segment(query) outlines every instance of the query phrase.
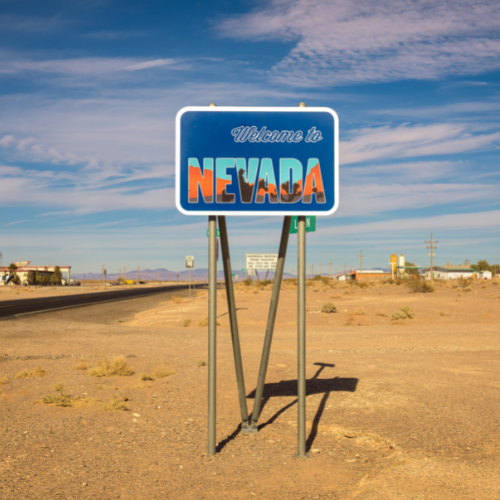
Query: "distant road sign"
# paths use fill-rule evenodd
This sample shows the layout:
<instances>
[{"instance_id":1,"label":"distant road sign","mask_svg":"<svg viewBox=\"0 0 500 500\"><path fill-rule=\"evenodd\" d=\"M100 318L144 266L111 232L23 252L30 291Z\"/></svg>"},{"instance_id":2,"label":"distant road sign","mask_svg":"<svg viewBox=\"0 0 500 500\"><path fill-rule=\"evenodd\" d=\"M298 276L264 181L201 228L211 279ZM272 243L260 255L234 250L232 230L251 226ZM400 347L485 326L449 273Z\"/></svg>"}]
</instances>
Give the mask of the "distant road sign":
<instances>
[{"instance_id":1,"label":"distant road sign","mask_svg":"<svg viewBox=\"0 0 500 500\"><path fill-rule=\"evenodd\" d=\"M276 269L278 257L278 254L246 254L246 267L248 270L261 269L265 270L272 269Z\"/></svg>"},{"instance_id":2,"label":"distant road sign","mask_svg":"<svg viewBox=\"0 0 500 500\"><path fill-rule=\"evenodd\" d=\"M186 268L194 268L194 256L186 256Z\"/></svg>"},{"instance_id":3,"label":"distant road sign","mask_svg":"<svg viewBox=\"0 0 500 500\"><path fill-rule=\"evenodd\" d=\"M283 107L186 107L179 111L176 118L176 206L185 215L330 215L338 208L339 200L338 161L338 116L331 108Z\"/></svg>"},{"instance_id":4,"label":"distant road sign","mask_svg":"<svg viewBox=\"0 0 500 500\"><path fill-rule=\"evenodd\" d=\"M247 270L245 269L241 269L241 272L245 272Z\"/></svg>"},{"instance_id":5,"label":"distant road sign","mask_svg":"<svg viewBox=\"0 0 500 500\"><path fill-rule=\"evenodd\" d=\"M216 231L216 236L219 237L220 237L220 233L218 228ZM209 237L209 229L207 229L207 237Z\"/></svg>"},{"instance_id":6,"label":"distant road sign","mask_svg":"<svg viewBox=\"0 0 500 500\"><path fill-rule=\"evenodd\" d=\"M316 230L316 216L306 216L306 232L315 232ZM290 234L294 234L298 232L298 217L293 215L290 230Z\"/></svg>"}]
</instances>

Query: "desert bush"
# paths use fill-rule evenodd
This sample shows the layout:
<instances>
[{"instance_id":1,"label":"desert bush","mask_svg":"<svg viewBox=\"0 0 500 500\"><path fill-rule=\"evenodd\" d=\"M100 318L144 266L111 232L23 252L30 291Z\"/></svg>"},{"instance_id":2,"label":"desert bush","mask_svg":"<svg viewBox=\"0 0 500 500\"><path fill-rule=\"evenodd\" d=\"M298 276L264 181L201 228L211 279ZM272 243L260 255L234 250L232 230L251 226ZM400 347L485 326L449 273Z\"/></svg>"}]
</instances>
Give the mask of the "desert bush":
<instances>
[{"instance_id":1,"label":"desert bush","mask_svg":"<svg viewBox=\"0 0 500 500\"><path fill-rule=\"evenodd\" d=\"M366 311L364 309L360 308L357 309L357 310L352 313L355 315L366 315Z\"/></svg>"},{"instance_id":2,"label":"desert bush","mask_svg":"<svg viewBox=\"0 0 500 500\"><path fill-rule=\"evenodd\" d=\"M392 319L395 320L406 319L407 317L407 316L403 311L399 310L392 314Z\"/></svg>"},{"instance_id":3,"label":"desert bush","mask_svg":"<svg viewBox=\"0 0 500 500\"><path fill-rule=\"evenodd\" d=\"M242 281L242 284L246 286L252 286L253 281L252 278L248 277Z\"/></svg>"},{"instance_id":4,"label":"desert bush","mask_svg":"<svg viewBox=\"0 0 500 500\"><path fill-rule=\"evenodd\" d=\"M191 319L184 319L184 327L188 327L190 324L191 323Z\"/></svg>"},{"instance_id":5,"label":"desert bush","mask_svg":"<svg viewBox=\"0 0 500 500\"><path fill-rule=\"evenodd\" d=\"M450 316L451 314L450 312L440 311L440 316Z\"/></svg>"},{"instance_id":6,"label":"desert bush","mask_svg":"<svg viewBox=\"0 0 500 500\"><path fill-rule=\"evenodd\" d=\"M376 316L387 317L388 315L388 313L384 310L379 310L376 312Z\"/></svg>"},{"instance_id":7,"label":"desert bush","mask_svg":"<svg viewBox=\"0 0 500 500\"><path fill-rule=\"evenodd\" d=\"M364 281L355 281L354 283L360 288L367 288L371 285L368 282Z\"/></svg>"},{"instance_id":8,"label":"desert bush","mask_svg":"<svg viewBox=\"0 0 500 500\"><path fill-rule=\"evenodd\" d=\"M207 366L208 364L208 362L204 360L200 360L199 362L198 360L197 366L200 367Z\"/></svg>"},{"instance_id":9,"label":"desert bush","mask_svg":"<svg viewBox=\"0 0 500 500\"><path fill-rule=\"evenodd\" d=\"M415 279L409 279L406 284L412 293L431 293L435 291L433 284L421 278Z\"/></svg>"},{"instance_id":10,"label":"desert bush","mask_svg":"<svg viewBox=\"0 0 500 500\"><path fill-rule=\"evenodd\" d=\"M41 398L37 402L45 404L51 404L56 406L65 407L69 407L74 405L77 403L85 402L85 398L81 398L80 396L73 396L68 394L65 390L63 383L59 383L54 386L55 395L48 395Z\"/></svg>"},{"instance_id":11,"label":"desert bush","mask_svg":"<svg viewBox=\"0 0 500 500\"><path fill-rule=\"evenodd\" d=\"M183 299L179 297L174 295L173 297L172 295L171 301L175 303L182 303L183 301Z\"/></svg>"},{"instance_id":12,"label":"desert bush","mask_svg":"<svg viewBox=\"0 0 500 500\"><path fill-rule=\"evenodd\" d=\"M406 306L399 309L399 310L392 314L392 320L410 319L414 318L415 314L414 309L408 306Z\"/></svg>"},{"instance_id":13,"label":"desert bush","mask_svg":"<svg viewBox=\"0 0 500 500\"><path fill-rule=\"evenodd\" d=\"M333 303L329 302L327 302L327 303L323 305L321 312L324 313L335 313L337 312L337 308L336 307Z\"/></svg>"},{"instance_id":14,"label":"desert bush","mask_svg":"<svg viewBox=\"0 0 500 500\"><path fill-rule=\"evenodd\" d=\"M79 360L79 362L75 367L76 370L86 370L88 368L87 363L85 360Z\"/></svg>"},{"instance_id":15,"label":"desert bush","mask_svg":"<svg viewBox=\"0 0 500 500\"><path fill-rule=\"evenodd\" d=\"M154 378L150 375L145 373L141 375L140 380L143 381L154 381Z\"/></svg>"},{"instance_id":16,"label":"desert bush","mask_svg":"<svg viewBox=\"0 0 500 500\"><path fill-rule=\"evenodd\" d=\"M118 396L114 395L110 403L107 404L103 406L103 410L106 411L126 411L129 409L128 408L123 399L124 398L119 398Z\"/></svg>"},{"instance_id":17,"label":"desert bush","mask_svg":"<svg viewBox=\"0 0 500 500\"><path fill-rule=\"evenodd\" d=\"M472 291L472 287L471 286L467 286L462 289L465 292L470 292Z\"/></svg>"},{"instance_id":18,"label":"desert bush","mask_svg":"<svg viewBox=\"0 0 500 500\"><path fill-rule=\"evenodd\" d=\"M4 385L8 383L8 380L6 376L0 376L0 386Z\"/></svg>"},{"instance_id":19,"label":"desert bush","mask_svg":"<svg viewBox=\"0 0 500 500\"><path fill-rule=\"evenodd\" d=\"M17 374L15 378L18 379L22 378L39 377L43 376L47 373L46 372L41 366L37 365L33 370L34 371L23 370L19 373Z\"/></svg>"},{"instance_id":20,"label":"desert bush","mask_svg":"<svg viewBox=\"0 0 500 500\"><path fill-rule=\"evenodd\" d=\"M399 309L404 312L407 316L408 318L413 319L415 315L414 309L408 306L405 306Z\"/></svg>"},{"instance_id":21,"label":"desert bush","mask_svg":"<svg viewBox=\"0 0 500 500\"><path fill-rule=\"evenodd\" d=\"M459 288L464 289L472 286L473 282L473 280L474 279L470 278L459 277L456 281L457 284Z\"/></svg>"},{"instance_id":22,"label":"desert bush","mask_svg":"<svg viewBox=\"0 0 500 500\"><path fill-rule=\"evenodd\" d=\"M158 379L159 378L164 378L169 376L173 374L174 372L170 370L167 366L163 365L159 365L155 370L153 374L154 377Z\"/></svg>"},{"instance_id":23,"label":"desert bush","mask_svg":"<svg viewBox=\"0 0 500 500\"><path fill-rule=\"evenodd\" d=\"M120 356L110 360L106 357L101 359L96 362L96 366L91 368L88 373L92 376L98 377L117 376L128 376L133 375L134 371L127 362L124 357Z\"/></svg>"}]
</instances>

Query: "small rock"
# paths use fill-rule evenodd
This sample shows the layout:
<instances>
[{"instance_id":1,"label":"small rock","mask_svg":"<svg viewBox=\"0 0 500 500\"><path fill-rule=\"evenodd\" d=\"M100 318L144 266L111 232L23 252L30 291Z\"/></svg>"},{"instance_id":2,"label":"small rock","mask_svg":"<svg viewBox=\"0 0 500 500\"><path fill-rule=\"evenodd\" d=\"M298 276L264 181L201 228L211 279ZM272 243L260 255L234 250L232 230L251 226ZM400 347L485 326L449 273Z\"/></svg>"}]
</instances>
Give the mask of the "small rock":
<instances>
[{"instance_id":1,"label":"small rock","mask_svg":"<svg viewBox=\"0 0 500 500\"><path fill-rule=\"evenodd\" d=\"M136 413L133 413L133 416L136 417L140 417L140 414Z\"/></svg>"},{"instance_id":2,"label":"small rock","mask_svg":"<svg viewBox=\"0 0 500 500\"><path fill-rule=\"evenodd\" d=\"M321 452L321 450L317 448L314 448L310 450L312 452L310 453L316 454Z\"/></svg>"},{"instance_id":3,"label":"small rock","mask_svg":"<svg viewBox=\"0 0 500 500\"><path fill-rule=\"evenodd\" d=\"M82 486L87 486L87 484L88 483L84 482L83 481Z\"/></svg>"}]
</instances>

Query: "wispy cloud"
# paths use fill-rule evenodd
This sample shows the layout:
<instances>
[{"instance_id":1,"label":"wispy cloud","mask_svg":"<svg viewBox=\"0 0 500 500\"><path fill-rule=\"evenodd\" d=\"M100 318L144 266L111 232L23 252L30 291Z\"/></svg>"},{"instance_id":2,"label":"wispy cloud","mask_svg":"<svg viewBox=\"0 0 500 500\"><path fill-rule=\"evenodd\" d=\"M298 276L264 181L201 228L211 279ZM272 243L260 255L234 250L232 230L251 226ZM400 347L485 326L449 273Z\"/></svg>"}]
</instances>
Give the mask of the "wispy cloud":
<instances>
[{"instance_id":1,"label":"wispy cloud","mask_svg":"<svg viewBox=\"0 0 500 500\"><path fill-rule=\"evenodd\" d=\"M152 68L174 64L178 62L176 59L155 59L157 60L146 61L130 65L123 68L129 71L134 71Z\"/></svg>"},{"instance_id":2,"label":"wispy cloud","mask_svg":"<svg viewBox=\"0 0 500 500\"><path fill-rule=\"evenodd\" d=\"M27 222L27 220L18 220L20 221L9 222L11 223L4 224L4 228L5 227L16 225L24 222Z\"/></svg>"},{"instance_id":3,"label":"wispy cloud","mask_svg":"<svg viewBox=\"0 0 500 500\"><path fill-rule=\"evenodd\" d=\"M217 31L221 36L255 41L266 40L296 41L296 45L287 56L272 68L271 77L280 83L307 86L340 85L367 82L380 82L407 79L434 79L448 75L465 75L491 71L500 67L500 40L498 36L500 4L493 0L484 0L472 3L465 0L445 0L440 2L391 0L382 3L365 0L354 2L347 0L272 0L266 6L251 13L232 17L218 24Z\"/></svg>"},{"instance_id":4,"label":"wispy cloud","mask_svg":"<svg viewBox=\"0 0 500 500\"><path fill-rule=\"evenodd\" d=\"M435 155L453 154L485 148L496 148L500 140L500 132L481 134L475 134L463 124L438 124L409 126L404 124L396 127L387 126L354 130L349 132L350 139L340 143L340 160L342 164L357 163L382 158L394 158L417 157Z\"/></svg>"}]
</instances>

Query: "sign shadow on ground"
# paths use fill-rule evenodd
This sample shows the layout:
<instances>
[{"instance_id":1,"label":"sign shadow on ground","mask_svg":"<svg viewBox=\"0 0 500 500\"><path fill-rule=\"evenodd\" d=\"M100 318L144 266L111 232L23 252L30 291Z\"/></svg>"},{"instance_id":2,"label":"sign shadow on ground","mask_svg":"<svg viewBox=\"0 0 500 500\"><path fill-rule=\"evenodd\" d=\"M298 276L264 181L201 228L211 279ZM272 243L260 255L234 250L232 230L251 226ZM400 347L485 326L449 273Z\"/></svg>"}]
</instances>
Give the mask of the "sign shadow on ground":
<instances>
[{"instance_id":1,"label":"sign shadow on ground","mask_svg":"<svg viewBox=\"0 0 500 500\"><path fill-rule=\"evenodd\" d=\"M359 379L355 378L346 378L336 377L325 379L318 379L319 374L326 368L333 368L335 364L319 363L314 364L320 367L312 378L306 380L306 396L317 394L323 394L315 416L312 425L311 431L306 442L306 451L310 450L317 435L319 423L331 392L355 392ZM297 379L287 380L276 383L266 383L264 386L263 398L261 406L261 412L269 400L273 397L289 397L297 395ZM296 398L295 400L285 406L276 412L268 421L263 423L258 426L259 431L268 425L272 424L277 418L298 402ZM241 432L241 425L240 423L233 433L218 444L217 451L220 451ZM246 397L251 399L255 398L255 389Z\"/></svg>"}]
</instances>

